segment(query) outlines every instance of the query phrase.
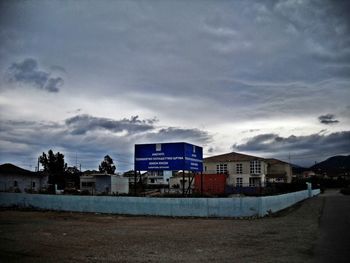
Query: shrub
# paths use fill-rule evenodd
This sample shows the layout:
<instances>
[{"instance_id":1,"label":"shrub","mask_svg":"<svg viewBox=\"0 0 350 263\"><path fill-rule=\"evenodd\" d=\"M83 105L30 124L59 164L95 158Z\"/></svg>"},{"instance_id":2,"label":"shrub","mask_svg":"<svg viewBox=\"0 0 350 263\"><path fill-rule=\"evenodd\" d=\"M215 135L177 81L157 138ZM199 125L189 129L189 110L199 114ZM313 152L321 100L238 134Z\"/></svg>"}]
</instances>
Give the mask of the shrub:
<instances>
[{"instance_id":1,"label":"shrub","mask_svg":"<svg viewBox=\"0 0 350 263\"><path fill-rule=\"evenodd\" d=\"M42 188L39 190L39 194L49 194L49 192L47 188Z\"/></svg>"},{"instance_id":2,"label":"shrub","mask_svg":"<svg viewBox=\"0 0 350 263\"><path fill-rule=\"evenodd\" d=\"M350 195L350 187L346 187L348 188L343 188L339 191L343 194L346 195Z\"/></svg>"},{"instance_id":3,"label":"shrub","mask_svg":"<svg viewBox=\"0 0 350 263\"><path fill-rule=\"evenodd\" d=\"M73 188L68 188L64 189L64 194L72 195L76 195L80 193L80 190Z\"/></svg>"},{"instance_id":4,"label":"shrub","mask_svg":"<svg viewBox=\"0 0 350 263\"><path fill-rule=\"evenodd\" d=\"M27 193L33 194L38 192L33 189L27 189L27 188L23 190Z\"/></svg>"},{"instance_id":5,"label":"shrub","mask_svg":"<svg viewBox=\"0 0 350 263\"><path fill-rule=\"evenodd\" d=\"M86 190L84 190L79 193L82 195L91 195L90 191Z\"/></svg>"}]
</instances>

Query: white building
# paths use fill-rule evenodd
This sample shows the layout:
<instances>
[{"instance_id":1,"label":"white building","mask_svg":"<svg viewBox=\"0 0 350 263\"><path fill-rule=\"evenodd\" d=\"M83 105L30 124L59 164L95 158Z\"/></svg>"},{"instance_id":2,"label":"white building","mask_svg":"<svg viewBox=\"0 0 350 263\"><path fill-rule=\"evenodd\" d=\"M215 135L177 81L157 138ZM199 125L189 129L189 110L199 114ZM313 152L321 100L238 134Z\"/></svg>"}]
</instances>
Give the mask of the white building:
<instances>
[{"instance_id":1,"label":"white building","mask_svg":"<svg viewBox=\"0 0 350 263\"><path fill-rule=\"evenodd\" d=\"M149 171L143 176L145 176L147 185L153 185L164 186L168 186L169 184L170 177L172 176L173 172L171 171Z\"/></svg>"},{"instance_id":2,"label":"white building","mask_svg":"<svg viewBox=\"0 0 350 263\"><path fill-rule=\"evenodd\" d=\"M266 159L266 160L268 164L268 174L267 172L266 178L267 182L276 183L291 183L292 179L292 167L290 164L276 159L270 158L271 159Z\"/></svg>"},{"instance_id":3,"label":"white building","mask_svg":"<svg viewBox=\"0 0 350 263\"><path fill-rule=\"evenodd\" d=\"M235 186L240 187L255 187L263 185L265 182L267 171L267 162L262 158L233 152L229 153L205 158L203 163L204 167L204 173L210 174L217 173L222 173L228 175L227 181L227 185Z\"/></svg>"},{"instance_id":4,"label":"white building","mask_svg":"<svg viewBox=\"0 0 350 263\"><path fill-rule=\"evenodd\" d=\"M228 175L227 181L227 185L238 187L255 187L264 186L267 181L291 183L292 170L289 164L276 159L269 159L233 152L229 153L205 158L203 163L204 169L204 173L208 174L221 173Z\"/></svg>"},{"instance_id":5,"label":"white building","mask_svg":"<svg viewBox=\"0 0 350 263\"><path fill-rule=\"evenodd\" d=\"M11 164L4 164L0 166L0 191L21 192L37 192L43 188L47 188L48 184L48 176L42 173L34 172L26 170Z\"/></svg>"},{"instance_id":6,"label":"white building","mask_svg":"<svg viewBox=\"0 0 350 263\"><path fill-rule=\"evenodd\" d=\"M81 191L88 191L92 194L109 194L107 195L116 194L129 194L129 178L117 175L113 175L100 173L95 173L97 174L92 174L84 175L80 177L80 187Z\"/></svg>"}]
</instances>

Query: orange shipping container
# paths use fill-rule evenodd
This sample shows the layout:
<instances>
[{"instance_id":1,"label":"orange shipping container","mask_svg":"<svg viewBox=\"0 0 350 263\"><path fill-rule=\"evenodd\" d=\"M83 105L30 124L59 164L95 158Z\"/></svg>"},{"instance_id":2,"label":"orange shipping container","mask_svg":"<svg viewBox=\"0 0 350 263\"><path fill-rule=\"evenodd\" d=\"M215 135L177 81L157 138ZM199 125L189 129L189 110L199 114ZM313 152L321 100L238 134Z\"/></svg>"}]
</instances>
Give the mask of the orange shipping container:
<instances>
[{"instance_id":1,"label":"orange shipping container","mask_svg":"<svg viewBox=\"0 0 350 263\"><path fill-rule=\"evenodd\" d=\"M194 191L197 193L201 193L201 187L203 187L203 193L214 195L221 195L225 193L226 179L226 175L224 174L202 174L203 180L203 184L202 186L201 179L201 175L197 174L195 177L195 187Z\"/></svg>"}]
</instances>

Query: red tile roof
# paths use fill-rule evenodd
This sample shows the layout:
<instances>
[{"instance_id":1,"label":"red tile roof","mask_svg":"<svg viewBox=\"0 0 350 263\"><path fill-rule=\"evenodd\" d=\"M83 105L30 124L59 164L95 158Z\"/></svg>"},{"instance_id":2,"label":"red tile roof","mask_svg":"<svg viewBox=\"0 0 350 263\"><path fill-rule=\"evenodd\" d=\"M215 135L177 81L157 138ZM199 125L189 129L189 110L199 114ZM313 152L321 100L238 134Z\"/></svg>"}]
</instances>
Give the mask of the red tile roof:
<instances>
[{"instance_id":1,"label":"red tile roof","mask_svg":"<svg viewBox=\"0 0 350 263\"><path fill-rule=\"evenodd\" d=\"M205 158L204 157L204 162L237 162L244 161L259 160L264 161L269 164L287 164L289 163L273 158L265 158L254 156L239 153L235 152L230 152L232 153L228 153L220 155L213 156Z\"/></svg>"},{"instance_id":2,"label":"red tile roof","mask_svg":"<svg viewBox=\"0 0 350 263\"><path fill-rule=\"evenodd\" d=\"M272 158L268 158L266 159L265 159L268 164L289 164L289 163L276 159Z\"/></svg>"},{"instance_id":3,"label":"red tile roof","mask_svg":"<svg viewBox=\"0 0 350 263\"><path fill-rule=\"evenodd\" d=\"M228 162L243 161L260 160L264 161L265 159L263 158L249 155L233 152L225 154L219 155L204 158L204 162Z\"/></svg>"}]
</instances>

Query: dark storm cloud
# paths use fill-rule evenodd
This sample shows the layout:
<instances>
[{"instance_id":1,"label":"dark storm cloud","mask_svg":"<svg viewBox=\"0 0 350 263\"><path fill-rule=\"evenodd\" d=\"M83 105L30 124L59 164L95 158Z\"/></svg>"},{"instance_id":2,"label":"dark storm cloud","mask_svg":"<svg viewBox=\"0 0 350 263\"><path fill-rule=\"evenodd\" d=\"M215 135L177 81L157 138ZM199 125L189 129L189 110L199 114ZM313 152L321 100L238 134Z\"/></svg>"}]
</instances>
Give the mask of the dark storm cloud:
<instances>
[{"instance_id":1,"label":"dark storm cloud","mask_svg":"<svg viewBox=\"0 0 350 263\"><path fill-rule=\"evenodd\" d=\"M7 76L9 81L24 84L28 84L37 88L45 90L49 92L58 92L60 87L64 84L64 80L60 77L51 77L50 73L40 69L38 63L35 59L31 58L27 58L20 62L16 62L11 65L8 69Z\"/></svg>"},{"instance_id":2,"label":"dark storm cloud","mask_svg":"<svg viewBox=\"0 0 350 263\"><path fill-rule=\"evenodd\" d=\"M339 122L336 118L335 120L335 115L331 114L325 114L327 115L322 115L318 117L318 119L320 123L328 125L328 124L332 124L339 123Z\"/></svg>"},{"instance_id":3,"label":"dark storm cloud","mask_svg":"<svg viewBox=\"0 0 350 263\"><path fill-rule=\"evenodd\" d=\"M350 52L349 1L314 0L306 1L291 0L251 1L143 1L78 1L42 1L39 6L35 1L0 1L0 75L9 69L12 82L32 86L50 92L57 92L63 84L65 69L69 69L69 84L55 102L59 105L69 105L67 97L74 98L74 106L65 109L82 108L81 112L70 112L75 115L87 112L84 106L93 103L104 112L112 112L109 107L100 102L106 99L123 101L135 111L159 116L169 126L157 127L156 123L136 118L116 120L86 115L78 115L55 127L48 127L44 124L7 124L11 134L1 133L2 151L23 150L30 154L30 150L38 145L45 147L56 144L70 151L86 151L99 158L112 147L115 153L127 153L130 157L135 142L181 140L206 142L212 138L203 131L190 128L195 127L210 127L216 134L234 136L231 132L219 127L233 122L246 125L240 136L255 134L265 129L254 121L281 120L281 126L296 117L307 120L328 112L335 114L342 122L331 128L347 130L349 126L349 107L344 113L344 105L348 105L350 78ZM295 136L284 137L274 134L262 135L256 142L272 152L276 148L282 153L296 145L296 150L308 146L301 143L312 142L311 138L297 136L301 141L292 142ZM15 119L22 118L25 110L22 105L14 104L14 96L20 97L22 90L18 89L5 94L3 108L0 104L2 116ZM39 99L28 95L27 101L35 103L27 117L38 116L52 105L52 100L35 104ZM224 148L226 144L213 143L214 153ZM314 136L323 142L331 135L318 134ZM67 116L59 112L54 119L61 120ZM16 60L34 54L36 59ZM172 123L181 123L184 128L172 127ZM0 77L0 88L10 86L2 82ZM254 148L248 141L246 147ZM42 60L50 64L44 67ZM7 130L0 126L0 132ZM95 112L92 106L89 112Z\"/></svg>"},{"instance_id":4,"label":"dark storm cloud","mask_svg":"<svg viewBox=\"0 0 350 263\"><path fill-rule=\"evenodd\" d=\"M208 132L197 129L186 129L173 127L169 127L164 129L160 129L154 136L157 140L165 141L170 139L172 141L186 141L200 143L206 143L210 141L212 139Z\"/></svg>"},{"instance_id":5,"label":"dark storm cloud","mask_svg":"<svg viewBox=\"0 0 350 263\"><path fill-rule=\"evenodd\" d=\"M153 125L155 121L154 119L142 120L139 119L138 116L133 116L129 119L116 120L105 118L99 118L84 114L85 115L78 115L68 119L65 122L69 129L71 134L80 135L85 134L90 131L99 130L107 130L113 132L121 132L126 131L130 134L134 134L136 133L149 131L154 129Z\"/></svg>"},{"instance_id":6,"label":"dark storm cloud","mask_svg":"<svg viewBox=\"0 0 350 263\"><path fill-rule=\"evenodd\" d=\"M49 78L46 85L45 84L45 89L50 92L57 92L59 91L59 87L61 87L62 86L64 82L62 78L60 77L56 77L58 78Z\"/></svg>"},{"instance_id":7,"label":"dark storm cloud","mask_svg":"<svg viewBox=\"0 0 350 263\"><path fill-rule=\"evenodd\" d=\"M6 55L7 61L13 61L8 49L20 50L25 54L38 54L44 58L51 58L77 74L71 75L70 86L66 88L67 92L84 92L89 99L98 94L98 98L116 96L134 102L150 111L157 112L160 104L164 104L162 118L190 119L200 119L198 113L190 108L210 103L215 111L203 106L205 121L218 121L217 114L228 118L238 111L237 119L256 119L267 114L281 113L287 117L303 112L304 116L320 112L320 108L339 114L334 108L334 104L344 103L348 94L350 60L349 53L349 4L344 1L256 1L204 1L191 1L187 3L180 1L151 1L146 3L125 1L102 1L104 4L79 2L79 4L48 1L39 6L31 1L8 3L3 15L7 17L0 26L1 39L0 52ZM325 88L318 84L325 79L332 79ZM339 86L337 82L339 78L347 79L345 85ZM52 70L66 72L55 65ZM55 87L50 86L50 90L55 91ZM150 99L144 99L146 93ZM154 103L155 96L159 101ZM185 105L184 100L191 102ZM52 44L56 52L52 52ZM328 103L321 103L327 99Z\"/></svg>"},{"instance_id":8,"label":"dark storm cloud","mask_svg":"<svg viewBox=\"0 0 350 263\"><path fill-rule=\"evenodd\" d=\"M285 138L273 133L259 135L249 138L247 142L240 144L234 144L232 147L233 150L253 152L264 154L265 153L271 154L277 156L286 156L290 153L297 154L319 156L326 154L327 155L332 155L336 154L349 153L350 145L350 131L344 131L328 134L328 135L319 133L306 136L298 136L292 135Z\"/></svg>"},{"instance_id":9,"label":"dark storm cloud","mask_svg":"<svg viewBox=\"0 0 350 263\"><path fill-rule=\"evenodd\" d=\"M42 71L39 70L37 61L31 58L28 58L18 63L13 63L9 68L9 77L11 81L15 81L20 82L32 84L37 87L43 89L49 77L49 73Z\"/></svg>"},{"instance_id":10,"label":"dark storm cloud","mask_svg":"<svg viewBox=\"0 0 350 263\"><path fill-rule=\"evenodd\" d=\"M213 147L209 147L208 149L208 153L213 153L214 152L214 148Z\"/></svg>"},{"instance_id":11,"label":"dark storm cloud","mask_svg":"<svg viewBox=\"0 0 350 263\"><path fill-rule=\"evenodd\" d=\"M204 142L209 140L209 134L203 131L196 129L184 129L173 127L158 129L155 125L157 119L151 119L141 120L138 116L134 116L129 119L116 120L104 118L99 118L87 115L79 115L68 119L63 123L47 122L0 120L0 155L5 157L1 162L10 161L12 157L16 160L32 158L34 166L37 157L40 153L49 149L58 150L67 156L66 161L73 162L76 154L80 156L80 160L85 168L97 168L101 158L108 153L118 163L118 170L126 170L132 168L134 143L173 141ZM119 132L127 129L128 134L123 134L119 136L115 136L114 132ZM99 133L99 130L107 130L111 133Z\"/></svg>"}]
</instances>

